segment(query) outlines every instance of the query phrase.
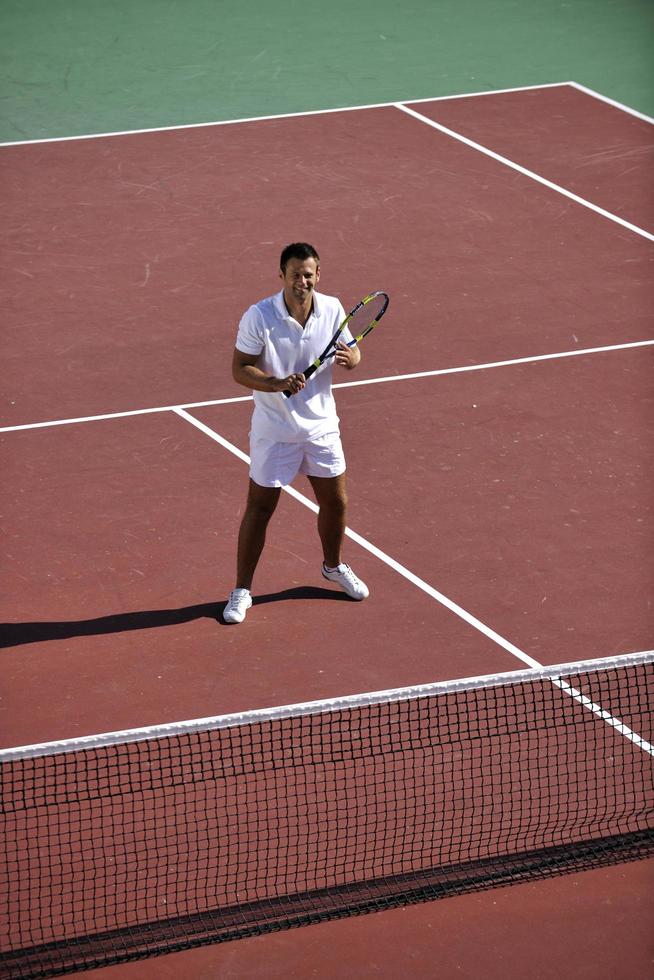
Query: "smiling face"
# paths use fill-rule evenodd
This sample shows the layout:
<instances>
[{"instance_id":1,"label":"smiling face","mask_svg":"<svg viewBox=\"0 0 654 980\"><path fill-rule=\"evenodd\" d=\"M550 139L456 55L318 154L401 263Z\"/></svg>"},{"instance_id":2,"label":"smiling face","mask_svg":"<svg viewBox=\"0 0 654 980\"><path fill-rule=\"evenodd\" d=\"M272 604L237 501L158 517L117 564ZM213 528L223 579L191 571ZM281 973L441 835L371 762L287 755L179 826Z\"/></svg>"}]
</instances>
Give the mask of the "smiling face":
<instances>
[{"instance_id":1,"label":"smiling face","mask_svg":"<svg viewBox=\"0 0 654 980\"><path fill-rule=\"evenodd\" d=\"M313 291L320 278L320 269L315 259L311 258L304 259L290 258L286 264L285 268L279 271L284 285L284 297L289 310L296 306L307 307L311 303Z\"/></svg>"}]
</instances>

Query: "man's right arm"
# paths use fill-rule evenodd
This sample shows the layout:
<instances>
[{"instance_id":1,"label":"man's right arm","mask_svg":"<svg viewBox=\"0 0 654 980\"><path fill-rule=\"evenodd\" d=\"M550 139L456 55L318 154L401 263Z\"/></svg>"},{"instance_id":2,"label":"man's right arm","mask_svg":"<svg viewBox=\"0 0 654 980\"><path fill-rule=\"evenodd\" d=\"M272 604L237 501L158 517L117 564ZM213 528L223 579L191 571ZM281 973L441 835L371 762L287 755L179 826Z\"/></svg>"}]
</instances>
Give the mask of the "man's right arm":
<instances>
[{"instance_id":1,"label":"man's right arm","mask_svg":"<svg viewBox=\"0 0 654 980\"><path fill-rule=\"evenodd\" d=\"M302 389L305 384L304 375L300 373L291 375L285 378L276 378L265 373L256 365L260 355L248 354L235 347L233 356L232 369L232 375L235 382L249 389L267 392L280 392L289 389L293 394Z\"/></svg>"}]
</instances>

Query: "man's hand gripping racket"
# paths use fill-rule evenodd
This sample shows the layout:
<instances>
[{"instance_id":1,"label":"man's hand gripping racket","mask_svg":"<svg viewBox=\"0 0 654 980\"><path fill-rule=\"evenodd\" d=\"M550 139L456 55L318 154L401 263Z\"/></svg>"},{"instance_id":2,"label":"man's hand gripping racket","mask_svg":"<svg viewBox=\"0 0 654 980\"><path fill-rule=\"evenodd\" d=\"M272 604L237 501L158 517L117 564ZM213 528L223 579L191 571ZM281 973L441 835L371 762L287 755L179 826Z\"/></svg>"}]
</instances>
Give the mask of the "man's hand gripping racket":
<instances>
[{"instance_id":1,"label":"man's hand gripping racket","mask_svg":"<svg viewBox=\"0 0 654 980\"><path fill-rule=\"evenodd\" d=\"M375 291L362 299L350 312L338 327L329 343L320 356L313 361L302 373L306 382L326 360L336 355L343 331L347 326L355 338L346 345L350 347L361 342L378 324L386 311L389 303L389 298L387 294L381 291ZM284 390L283 394L288 398L294 393L289 390Z\"/></svg>"}]
</instances>

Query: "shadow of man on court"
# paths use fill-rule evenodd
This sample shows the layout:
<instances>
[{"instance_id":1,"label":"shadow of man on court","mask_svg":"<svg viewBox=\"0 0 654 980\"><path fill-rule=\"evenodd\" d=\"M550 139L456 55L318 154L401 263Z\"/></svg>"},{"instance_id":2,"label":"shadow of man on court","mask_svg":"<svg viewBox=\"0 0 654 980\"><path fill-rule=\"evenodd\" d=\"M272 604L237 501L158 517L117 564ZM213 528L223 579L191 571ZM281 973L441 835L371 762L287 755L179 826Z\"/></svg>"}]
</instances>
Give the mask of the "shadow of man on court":
<instances>
[{"instance_id":1,"label":"shadow of man on court","mask_svg":"<svg viewBox=\"0 0 654 980\"><path fill-rule=\"evenodd\" d=\"M177 625L204 618L212 619L219 625L224 626L222 615L226 602L198 604L179 608L115 614L86 620L41 622L7 623L0 624L0 648L81 636L89 636L132 631ZM273 593L253 596L253 605L292 600L353 601L345 593L314 586L301 586Z\"/></svg>"}]
</instances>

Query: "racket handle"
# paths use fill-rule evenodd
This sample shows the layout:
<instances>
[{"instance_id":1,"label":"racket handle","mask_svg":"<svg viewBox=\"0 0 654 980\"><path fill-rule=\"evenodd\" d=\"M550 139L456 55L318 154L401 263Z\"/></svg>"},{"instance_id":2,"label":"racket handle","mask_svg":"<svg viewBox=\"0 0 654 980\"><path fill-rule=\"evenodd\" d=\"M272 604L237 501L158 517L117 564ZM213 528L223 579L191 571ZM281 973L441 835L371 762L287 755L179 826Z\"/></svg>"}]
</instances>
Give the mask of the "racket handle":
<instances>
[{"instance_id":1,"label":"racket handle","mask_svg":"<svg viewBox=\"0 0 654 980\"><path fill-rule=\"evenodd\" d=\"M317 365L312 364L302 372L306 381L314 374L317 369ZM292 393L290 390L283 390L284 396L288 398L291 397Z\"/></svg>"}]
</instances>

